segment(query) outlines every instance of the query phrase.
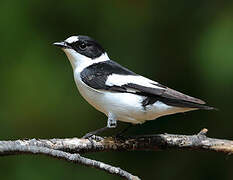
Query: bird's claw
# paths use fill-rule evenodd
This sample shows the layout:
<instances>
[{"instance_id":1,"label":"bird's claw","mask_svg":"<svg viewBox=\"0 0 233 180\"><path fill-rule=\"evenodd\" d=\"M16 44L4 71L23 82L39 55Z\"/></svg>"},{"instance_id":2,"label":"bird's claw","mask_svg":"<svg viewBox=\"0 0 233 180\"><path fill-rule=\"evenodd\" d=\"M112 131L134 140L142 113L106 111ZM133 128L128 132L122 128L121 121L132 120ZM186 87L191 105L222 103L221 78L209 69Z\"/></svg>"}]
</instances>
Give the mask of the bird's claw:
<instances>
[{"instance_id":1,"label":"bird's claw","mask_svg":"<svg viewBox=\"0 0 233 180\"><path fill-rule=\"evenodd\" d=\"M82 138L83 139L87 139L92 142L94 141L92 140L99 141L100 141L104 139L105 138L100 137L102 136L97 136L97 135L90 133L85 134Z\"/></svg>"},{"instance_id":2,"label":"bird's claw","mask_svg":"<svg viewBox=\"0 0 233 180\"><path fill-rule=\"evenodd\" d=\"M95 135L91 133L89 133L85 134L82 138L83 139L88 139L92 137L93 136Z\"/></svg>"}]
</instances>

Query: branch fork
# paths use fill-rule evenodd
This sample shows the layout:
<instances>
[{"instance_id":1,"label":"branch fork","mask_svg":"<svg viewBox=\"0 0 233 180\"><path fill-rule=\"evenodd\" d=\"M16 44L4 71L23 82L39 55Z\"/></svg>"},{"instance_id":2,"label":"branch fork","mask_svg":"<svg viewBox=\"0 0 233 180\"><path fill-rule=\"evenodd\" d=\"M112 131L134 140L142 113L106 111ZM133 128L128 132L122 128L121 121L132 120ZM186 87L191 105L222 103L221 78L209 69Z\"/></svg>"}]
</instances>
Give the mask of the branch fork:
<instances>
[{"instance_id":1,"label":"branch fork","mask_svg":"<svg viewBox=\"0 0 233 180\"><path fill-rule=\"evenodd\" d=\"M32 139L24 140L4 141L0 141L0 156L12 155L21 154L40 154L47 155L52 157L57 158L91 167L94 167L98 169L103 170L111 174L114 174L126 179L133 180L139 180L140 178L120 168L109 165L102 162L86 158L80 155L83 154L92 152L113 151L147 151L168 150L175 149L184 150L182 149L188 150L211 151L224 153L232 156L233 150L233 141L231 140L217 139L206 137L208 130L204 128L198 134L194 135L185 135L163 134L145 135L120 138L106 137L94 136L91 140L79 138L51 139Z\"/></svg>"}]
</instances>

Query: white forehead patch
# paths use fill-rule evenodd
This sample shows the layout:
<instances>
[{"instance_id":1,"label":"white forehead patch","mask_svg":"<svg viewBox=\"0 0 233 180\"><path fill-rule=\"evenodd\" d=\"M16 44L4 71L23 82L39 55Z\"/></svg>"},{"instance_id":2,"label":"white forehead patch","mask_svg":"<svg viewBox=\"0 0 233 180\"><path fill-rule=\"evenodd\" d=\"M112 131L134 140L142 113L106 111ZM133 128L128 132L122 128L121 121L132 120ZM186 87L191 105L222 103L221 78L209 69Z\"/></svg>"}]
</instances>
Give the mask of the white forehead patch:
<instances>
[{"instance_id":1,"label":"white forehead patch","mask_svg":"<svg viewBox=\"0 0 233 180\"><path fill-rule=\"evenodd\" d=\"M70 43L77 42L79 40L78 37L79 36L72 36L68 38L64 41L66 42L72 44Z\"/></svg>"}]
</instances>

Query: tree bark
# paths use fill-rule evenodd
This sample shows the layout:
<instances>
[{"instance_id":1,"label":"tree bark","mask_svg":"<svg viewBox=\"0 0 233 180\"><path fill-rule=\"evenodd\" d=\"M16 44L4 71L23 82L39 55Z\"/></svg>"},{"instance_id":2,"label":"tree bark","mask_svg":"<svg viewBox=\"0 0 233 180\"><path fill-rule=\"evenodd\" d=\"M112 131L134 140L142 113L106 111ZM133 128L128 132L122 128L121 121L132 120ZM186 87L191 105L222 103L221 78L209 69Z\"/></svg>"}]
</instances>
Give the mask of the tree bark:
<instances>
[{"instance_id":1,"label":"tree bark","mask_svg":"<svg viewBox=\"0 0 233 180\"><path fill-rule=\"evenodd\" d=\"M34 139L24 140L4 141L0 141L0 156L10 155L17 154L43 154L88 166L97 168L105 171L111 174L114 174L127 179L139 179L138 177L133 175L130 173L125 171L118 167L116 167L94 160L89 159L81 156L80 154L88 153L92 152L113 151L146 151L169 150L175 149L182 150L189 150L210 151L219 152L231 155L233 152L233 141L229 140L210 138L206 136L207 130L208 129L204 129L195 135L184 135L164 134L148 135L129 137L123 137L119 138L94 136L93 138L89 139L74 138L56 139Z\"/></svg>"}]
</instances>

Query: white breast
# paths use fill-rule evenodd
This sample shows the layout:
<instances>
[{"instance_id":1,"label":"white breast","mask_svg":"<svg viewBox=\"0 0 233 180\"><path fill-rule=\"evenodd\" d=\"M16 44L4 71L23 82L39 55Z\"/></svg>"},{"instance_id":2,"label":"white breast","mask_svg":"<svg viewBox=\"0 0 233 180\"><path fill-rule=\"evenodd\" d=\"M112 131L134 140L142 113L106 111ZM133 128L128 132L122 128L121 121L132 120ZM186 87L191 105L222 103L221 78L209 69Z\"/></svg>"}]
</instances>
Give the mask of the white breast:
<instances>
[{"instance_id":1,"label":"white breast","mask_svg":"<svg viewBox=\"0 0 233 180\"><path fill-rule=\"evenodd\" d=\"M87 101L98 110L102 112L107 115L110 112L114 113L117 117L118 120L134 123L139 123L138 118L144 114L144 111L141 105L143 98L140 96L129 93L107 92L109 91L100 90L96 90L88 86L81 81L80 75L79 71L74 74L75 81L78 88L81 94L85 99Z\"/></svg>"}]
</instances>

